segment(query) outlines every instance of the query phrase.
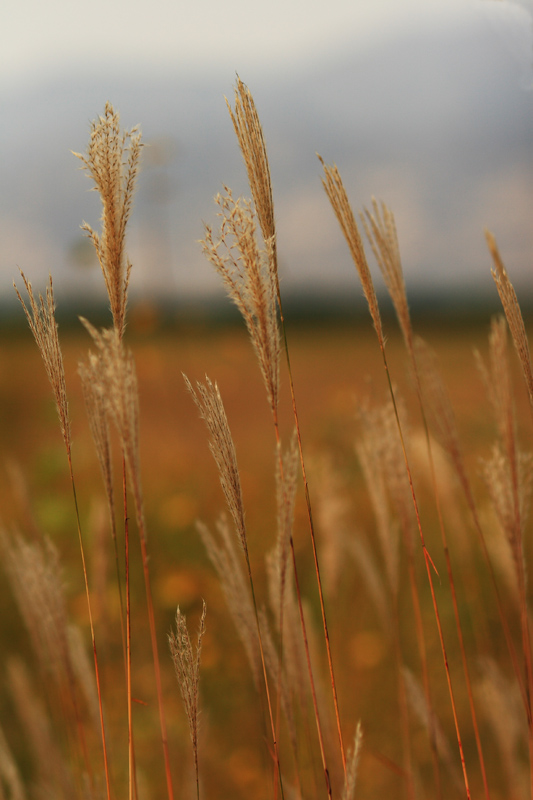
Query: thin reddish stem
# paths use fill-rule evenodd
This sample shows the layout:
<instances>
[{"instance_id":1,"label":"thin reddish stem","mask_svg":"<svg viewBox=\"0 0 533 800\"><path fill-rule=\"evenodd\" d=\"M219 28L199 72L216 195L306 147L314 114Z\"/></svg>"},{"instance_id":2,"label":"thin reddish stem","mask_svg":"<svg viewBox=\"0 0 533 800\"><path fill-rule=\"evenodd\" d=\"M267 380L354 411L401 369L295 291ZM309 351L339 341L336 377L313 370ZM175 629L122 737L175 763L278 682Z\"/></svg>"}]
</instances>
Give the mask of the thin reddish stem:
<instances>
[{"instance_id":1,"label":"thin reddish stem","mask_svg":"<svg viewBox=\"0 0 533 800\"><path fill-rule=\"evenodd\" d=\"M271 732L273 741L275 770L274 777L275 794L277 797L277 787L280 786L281 794L284 797L279 756L279 749L276 726L275 726L265 660L262 636L260 628L258 612L250 561L247 547L245 546L244 551L254 610L263 675L264 680Z\"/></svg>"},{"instance_id":2,"label":"thin reddish stem","mask_svg":"<svg viewBox=\"0 0 533 800\"><path fill-rule=\"evenodd\" d=\"M432 572L435 567L427 549L420 518L417 500L412 479L412 475L407 454L393 388L384 347L384 342L380 339L379 343L391 398L393 406L398 430L414 509L417 522L432 599L446 675L461 763L467 799L471 797L464 753L460 732L457 712L447 654L434 586Z\"/></svg>"},{"instance_id":3,"label":"thin reddish stem","mask_svg":"<svg viewBox=\"0 0 533 800\"><path fill-rule=\"evenodd\" d=\"M459 612L455 584L448 545L436 475L428 424L423 403L419 370L411 335L406 341L408 351L411 357L414 373L418 400L424 428L430 468L431 480L434 494L442 544L444 552L458 638L470 710L486 800L490 800L490 794L477 717L474 701L471 681Z\"/></svg>"},{"instance_id":4,"label":"thin reddish stem","mask_svg":"<svg viewBox=\"0 0 533 800\"><path fill-rule=\"evenodd\" d=\"M403 732L404 765L406 777L408 797L412 800L416 797L415 792L413 778L412 761L409 730L409 714L404 674L403 671L403 660L400 643L400 631L398 605L396 592L395 594L393 615L394 619L393 631L393 643L398 675L398 702Z\"/></svg>"},{"instance_id":5,"label":"thin reddish stem","mask_svg":"<svg viewBox=\"0 0 533 800\"><path fill-rule=\"evenodd\" d=\"M143 515L137 495L135 501L139 526L140 541L147 605L155 678L159 712L161 736L164 755L167 790L169 800L173 800L174 796L171 773L167 728L164 707L162 687L160 663L158 650L154 608L149 571L149 561Z\"/></svg>"},{"instance_id":6,"label":"thin reddish stem","mask_svg":"<svg viewBox=\"0 0 533 800\"><path fill-rule=\"evenodd\" d=\"M300 620L309 675L314 712L324 773L325 777L328 794L331 798L331 784L326 759L314 680L311 662L306 628L299 582L293 537L291 532L289 539L289 544L291 553ZM272 409L273 415L280 474L282 481L284 472L281 445L277 408L273 405ZM282 637L282 621L284 585L283 583L280 601L280 637ZM281 659L278 680L280 684L281 679ZM279 684L278 691L278 699L281 692L281 687Z\"/></svg>"},{"instance_id":7,"label":"thin reddish stem","mask_svg":"<svg viewBox=\"0 0 533 800\"><path fill-rule=\"evenodd\" d=\"M100 676L97 653L92 611L88 581L86 563L77 497L70 449L67 445L67 455L76 516L78 534L87 603L91 635L98 699L99 712L101 731L107 799L111 800L111 792L108 757L103 712L103 707Z\"/></svg>"},{"instance_id":8,"label":"thin reddish stem","mask_svg":"<svg viewBox=\"0 0 533 800\"><path fill-rule=\"evenodd\" d=\"M331 800L332 796L332 791L329 773L327 766L325 754L323 737L320 723L317 698L313 675L305 624L296 562L293 538L290 536L290 546L295 578L296 592L304 642L306 656L310 680L312 699L317 727L318 738L326 785L328 796Z\"/></svg>"},{"instance_id":9,"label":"thin reddish stem","mask_svg":"<svg viewBox=\"0 0 533 800\"><path fill-rule=\"evenodd\" d=\"M346 776L346 758L341 726L336 685L326 613L316 543L309 488L305 465L299 419L296 403L295 393L286 331L279 284L277 287L279 312L288 372L292 407L296 430L302 476L303 480L308 521L312 547L319 598L330 679L341 756L344 773Z\"/></svg>"},{"instance_id":10,"label":"thin reddish stem","mask_svg":"<svg viewBox=\"0 0 533 800\"><path fill-rule=\"evenodd\" d=\"M127 500L126 463L123 455L122 463L123 467L123 497L124 519L125 549L125 570L126 592L126 667L127 689L128 727L128 792L129 800L133 800L136 787L136 776L132 711L132 683L131 660L131 608L130 575L129 532L129 525Z\"/></svg>"}]
</instances>

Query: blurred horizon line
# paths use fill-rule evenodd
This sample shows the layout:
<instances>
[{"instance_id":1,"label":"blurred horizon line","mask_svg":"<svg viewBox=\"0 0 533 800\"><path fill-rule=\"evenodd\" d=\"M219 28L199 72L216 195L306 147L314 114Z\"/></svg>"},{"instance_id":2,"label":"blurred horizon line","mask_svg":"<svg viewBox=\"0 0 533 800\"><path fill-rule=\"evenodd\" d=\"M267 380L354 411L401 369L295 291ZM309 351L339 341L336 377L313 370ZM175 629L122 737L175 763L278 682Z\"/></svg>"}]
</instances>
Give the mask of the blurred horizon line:
<instances>
[{"instance_id":1,"label":"blurred horizon line","mask_svg":"<svg viewBox=\"0 0 533 800\"><path fill-rule=\"evenodd\" d=\"M208 329L243 324L237 307L225 296L201 296L181 298L157 296L142 297L136 293L128 302L128 325L135 330L154 330L192 325ZM460 324L489 324L491 317L499 313L503 313L497 291L486 289L474 295L460 287L456 290L437 292L418 288L408 293L408 302L413 322L427 326L436 325L444 327ZM356 286L353 293L313 291L287 291L283 297L284 317L287 325L299 324L358 325L371 322L366 301ZM56 309L56 317L60 326L70 330L79 324L80 330L79 317L86 317L99 327L111 327L112 320L106 299L71 297L61 298ZM10 299L4 298L0 303L0 329L27 328L27 321L15 295ZM388 324L394 321L395 313L389 295L382 289L377 291L381 315ZM522 292L519 301L524 321L533 320L533 293Z\"/></svg>"}]
</instances>

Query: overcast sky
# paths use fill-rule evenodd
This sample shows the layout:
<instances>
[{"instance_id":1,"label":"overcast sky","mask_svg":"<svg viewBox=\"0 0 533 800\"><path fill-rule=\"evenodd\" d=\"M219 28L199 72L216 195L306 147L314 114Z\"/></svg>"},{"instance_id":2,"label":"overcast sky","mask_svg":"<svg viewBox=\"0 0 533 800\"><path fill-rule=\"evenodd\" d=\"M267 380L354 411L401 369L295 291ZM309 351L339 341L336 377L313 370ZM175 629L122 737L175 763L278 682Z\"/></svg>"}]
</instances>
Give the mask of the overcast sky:
<instances>
[{"instance_id":1,"label":"overcast sky","mask_svg":"<svg viewBox=\"0 0 533 800\"><path fill-rule=\"evenodd\" d=\"M91 213L69 150L83 148L90 121L110 98L124 115L125 126L140 122L147 142L168 138L177 149L164 177L173 192L164 209L150 202L150 164L146 161L135 205L143 226L129 228L136 259L154 283L153 263L166 264L181 291L195 279L203 292L206 285L205 266L197 241L202 235L201 221L213 213L211 198L225 181L242 178L242 168L223 100L237 73L258 93L276 182L276 205L285 255L295 280L324 279L323 263L328 259L341 271L343 252L332 251L328 237L339 239L335 219L326 224L315 149L344 168L357 209L375 192L393 205L400 229L407 274L429 285L487 275L483 227L493 226L515 272L531 285L531 175L530 142L533 89L532 0L262 0L90 0L4 0L0 4L0 174L0 299L20 266L35 275L61 271L78 286L79 275L73 271L71 242L80 240L79 223ZM157 251L162 240L168 250Z\"/></svg>"},{"instance_id":2,"label":"overcast sky","mask_svg":"<svg viewBox=\"0 0 533 800\"><path fill-rule=\"evenodd\" d=\"M210 72L214 66L229 72L260 69L276 70L305 68L310 62L351 44L356 48L367 47L410 28L443 26L478 14L500 25L503 37L518 58L525 62L531 61L531 0L267 0L261 3L254 0L94 0L88 3L78 0L4 0L0 14L0 88L8 91L65 69L119 66L126 69L135 64L157 69L177 67Z\"/></svg>"}]
</instances>

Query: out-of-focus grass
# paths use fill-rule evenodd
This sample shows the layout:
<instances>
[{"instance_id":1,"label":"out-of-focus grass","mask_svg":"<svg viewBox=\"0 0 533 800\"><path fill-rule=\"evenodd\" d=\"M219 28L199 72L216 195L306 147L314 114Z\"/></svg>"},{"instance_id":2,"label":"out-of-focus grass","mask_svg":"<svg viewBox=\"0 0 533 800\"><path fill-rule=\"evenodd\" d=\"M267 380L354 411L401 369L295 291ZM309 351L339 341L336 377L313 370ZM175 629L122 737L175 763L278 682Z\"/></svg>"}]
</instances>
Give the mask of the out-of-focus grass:
<instances>
[{"instance_id":1,"label":"out-of-focus grass","mask_svg":"<svg viewBox=\"0 0 533 800\"><path fill-rule=\"evenodd\" d=\"M247 663L195 528L196 518L212 524L224 504L201 421L182 380L182 371L193 381L208 376L219 383L236 445L243 486L252 560L258 565L275 540L274 445L269 409L248 337L240 327L177 326L157 332L139 331L133 323L125 336L137 363L141 408L141 454L153 582L173 766L181 783L191 769L187 730L165 640L178 604L194 624L204 597L208 607L208 629L202 656L200 761L206 797L261 798L271 796L270 772L259 705L249 676ZM27 335L5 336L0 351L0 445L2 456L0 499L4 523L18 522L23 529L34 520L57 544L63 559L71 614L86 629L87 617L68 474L52 396L29 330ZM373 523L354 448L356 406L367 397L377 403L386 400L385 378L370 325L289 325L289 344L305 454L308 460L311 498L320 472L313 466L326 453L345 478L350 505L348 515L356 536L360 529L371 535ZM401 797L403 781L379 761L380 754L401 764L393 659L355 565L349 562L341 576L335 598L326 597L341 710L347 727L361 717L365 730L365 747L360 773L361 797ZM76 364L89 347L89 338L81 328L61 336L73 430L73 461L83 522L88 540L90 585L100 589L95 606L105 706L112 739L121 742L110 754L113 762L125 770L127 735L122 657L110 538L99 471L87 425ZM430 329L422 332L439 354L443 376L454 403L467 461L477 483L478 457L488 455L492 431L483 385L474 364L473 347L485 353L488 326ZM132 555L134 693L139 769L154 779L160 759L148 633L139 556L135 545ZM24 631L4 581L0 583L0 645L3 655L28 654ZM454 748L442 663L429 599L424 620L437 711L444 719ZM413 429L420 426L402 344L394 329L388 331L388 352L394 381L413 415ZM304 505L300 496L296 511L295 540L302 567L304 593L309 592L311 608L317 611L307 540ZM422 511L430 522L427 541L441 576L445 571L433 510L422 486ZM416 652L407 587L401 596L405 658L409 664L409 641ZM288 434L293 423L286 380L282 372L281 424ZM413 742L422 773L431 768L423 731ZM24 765L28 765L23 738L14 726L12 745ZM1 719L11 714L10 699L0 685ZM518 419L525 419L527 399L518 385ZM474 743L466 725L465 738L466 756L475 761ZM475 621L465 612L465 634L475 637ZM453 640L451 609L443 608L444 624ZM452 672L460 669L454 642L450 647ZM17 469L24 477L28 498L17 484ZM462 549L450 531L456 562ZM104 540L108 563L102 559L99 542ZM466 716L466 699L459 689L459 702ZM484 626L498 625L490 614ZM423 577L422 557L417 553L418 566ZM258 589L264 590L258 566ZM458 563L459 583L465 580Z\"/></svg>"}]
</instances>

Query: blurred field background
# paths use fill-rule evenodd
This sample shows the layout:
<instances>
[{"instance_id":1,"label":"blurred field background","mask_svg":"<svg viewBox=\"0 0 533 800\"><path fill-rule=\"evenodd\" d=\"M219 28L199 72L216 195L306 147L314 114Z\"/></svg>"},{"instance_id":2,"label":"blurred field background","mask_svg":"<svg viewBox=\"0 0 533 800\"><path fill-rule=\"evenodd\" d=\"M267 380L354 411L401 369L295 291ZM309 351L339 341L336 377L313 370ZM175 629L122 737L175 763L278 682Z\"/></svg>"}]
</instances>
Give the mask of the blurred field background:
<instances>
[{"instance_id":1,"label":"blurred field background","mask_svg":"<svg viewBox=\"0 0 533 800\"><path fill-rule=\"evenodd\" d=\"M236 445L243 486L251 553L261 603L266 603L263 557L275 542L274 443L270 415L256 361L246 334L239 324L211 324L209 320L161 325L155 316L133 306L126 338L137 363L141 408L141 454L153 584L172 762L179 797L192 796L192 762L187 726L166 642L178 603L194 631L204 598L208 606L207 631L202 652L200 770L205 798L272 798L271 769L261 712L242 645L236 635L219 586L194 526L198 518L212 526L224 503L203 425L184 385L182 371L193 381L208 376L219 384ZM288 336L312 501L316 518L341 716L347 740L360 718L365 733L356 798L404 798L405 783L398 771L402 761L394 661L358 564L339 552L327 521L328 507L351 536L364 538L376 556L375 525L354 446L358 434L357 409L367 400L376 405L386 401L386 382L370 320L292 320L287 316ZM90 641L72 499L64 451L49 386L31 334L22 325L3 330L0 350L1 492L2 522L29 531L35 524L56 542L61 556L70 613ZM60 326L73 431L73 462L89 557L89 582L92 589L113 769L119 784L128 759L124 680L111 540L100 474L88 428L76 365L89 348L89 338L77 323ZM434 326L423 321L414 327L434 346L455 408L466 459L483 515L491 516L480 472L480 457L488 457L495 432L483 384L474 362L473 348L487 356L488 315ZM492 656L507 676L511 674L491 590L469 520L449 469L439 460L451 553L474 684L480 684L484 672L479 655ZM460 666L445 567L424 458L420 454L421 428L405 355L395 323L387 319L388 353L393 379L410 415L409 438L428 547L441 577L437 589L457 696L473 797L481 795L481 784ZM164 796L164 779L138 543L132 538L134 685L138 767L154 798ZM455 770L443 769L444 797L464 796L442 661L421 553L417 548L417 566L435 707L449 743ZM4 578L0 582L0 648L6 664L16 654L32 660L25 631ZM304 593L317 627L320 623L302 492L299 486L294 534ZM505 763L481 694L476 694L493 798L509 798ZM420 675L407 581L401 572L402 645L406 665ZM412 712L411 731L417 774L422 785L431 780L431 759L425 727ZM25 775L31 783L31 755L18 723L7 724L8 739ZM518 424L525 447L531 436L526 394L517 368L514 373ZM305 770L308 797L323 797L323 780L312 743ZM282 370L281 430L287 439L293 426L286 376ZM5 725L15 712L4 681L0 686L0 717ZM502 590L513 633L519 636L519 620L503 579ZM326 666L320 644L316 672L325 679ZM516 761L526 767L518 735ZM522 775L516 774L516 797L521 797ZM29 665L38 685L40 671Z\"/></svg>"},{"instance_id":2,"label":"blurred field background","mask_svg":"<svg viewBox=\"0 0 533 800\"><path fill-rule=\"evenodd\" d=\"M95 227L101 204L71 154L85 149L89 122L112 100L126 127L140 123L145 147L126 248L133 264L126 342L134 355L139 378L141 457L152 583L173 780L178 799L197 796L189 733L167 641L179 604L193 637L205 598L208 620L201 661L199 762L202 800L277 800L263 697L257 694L244 649L195 525L200 519L212 529L225 504L203 423L182 379L218 382L236 445L258 604L269 605L265 559L276 540L276 456L271 414L250 339L223 299L219 280L197 243L216 215L212 196L224 187L250 195L225 101L236 73L249 83L257 102L271 163L278 242L281 291L324 587L345 746L350 745L359 719L364 729L355 800L465 798L444 666L418 533L414 541L432 697L440 729L440 793L434 776L407 559L400 545L399 635L408 691L413 788L406 779L397 662L383 618L388 589L375 516L355 446L366 432L358 412L379 408L389 399L385 372L354 268L320 183L317 152L341 169L355 214L378 196L394 211L414 327L434 348L455 410L464 455L515 648L522 654L519 611L509 549L490 501L482 468L498 436L490 401L476 365L474 349L487 359L490 318L499 309L483 229L493 230L528 322L532 321L532 0L332 0L328 3L272 0L266 8L239 0L177 4L167 0L93 0L90 8L64 1L21 0L6 7L0 28L0 105L2 109L0 183L0 524L29 538L48 535L58 548L70 619L80 627L90 659L90 633L71 487L53 396L39 355L11 287L20 267L42 292L49 270L53 275L73 432L73 465L87 554L114 796L128 796L127 702L113 549L105 497L76 368L92 345L76 314L107 326L105 286L90 242L79 232L82 219ZM467 507L447 460L435 442L437 475L492 800L530 799L533 723L528 728L487 571ZM90 797L55 695L34 651L0 563L0 800L69 800ZM385 312L388 362L402 410L425 538L436 569L435 583L473 799L485 796L476 751L417 399L396 321ZM140 800L167 797L139 541L131 519L131 545L134 725ZM294 538L335 800L340 800L342 782L302 482L296 500ZM298 771L305 800L326 797L312 709L304 703L298 717L300 770L291 761L289 737L282 723L280 747L286 800L299 796L291 787ZM509 341L519 445L529 451L531 424L526 391ZM58 766L43 744L48 723L77 791L44 788L42 772ZM33 743L19 716L13 676L24 677L22 662L29 668L24 711L43 734ZM285 447L293 428L288 376L282 357L280 423ZM84 706L90 761L98 778L103 777L97 728ZM14 767L6 759L2 730L18 764L23 787L10 791ZM115 440L115 490L121 492L120 447ZM525 562L531 572L531 537L524 536ZM116 511L121 553L124 522ZM524 482L527 499L533 482L530 470Z\"/></svg>"}]
</instances>

